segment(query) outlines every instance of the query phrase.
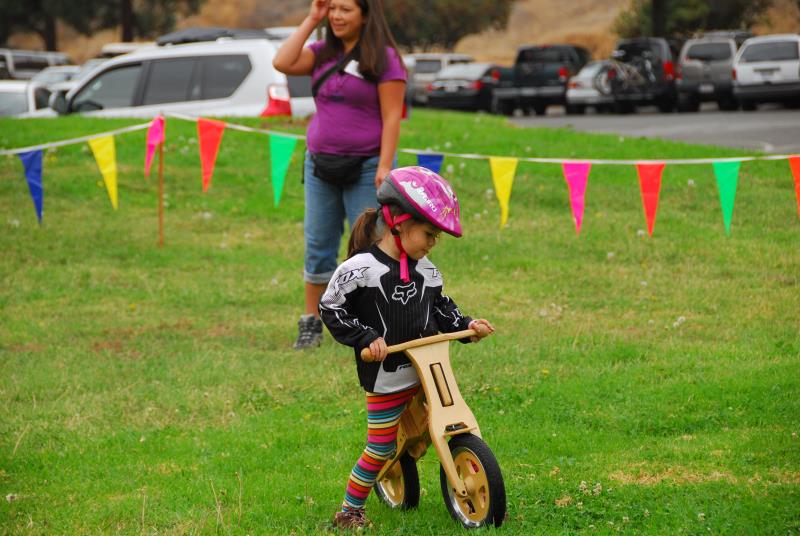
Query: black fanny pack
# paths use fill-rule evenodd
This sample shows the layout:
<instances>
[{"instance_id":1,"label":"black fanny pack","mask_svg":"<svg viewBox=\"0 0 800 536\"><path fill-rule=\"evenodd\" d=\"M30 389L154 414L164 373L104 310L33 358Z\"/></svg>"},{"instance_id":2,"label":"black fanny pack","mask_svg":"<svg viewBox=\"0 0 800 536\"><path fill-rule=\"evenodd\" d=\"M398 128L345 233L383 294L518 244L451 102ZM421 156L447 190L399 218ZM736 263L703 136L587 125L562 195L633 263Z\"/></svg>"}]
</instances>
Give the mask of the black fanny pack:
<instances>
[{"instance_id":1,"label":"black fanny pack","mask_svg":"<svg viewBox=\"0 0 800 536\"><path fill-rule=\"evenodd\" d=\"M347 186L357 183L361 175L364 162L372 157L339 155L322 153L312 153L311 156L314 167L314 175L318 178L333 185L342 186Z\"/></svg>"}]
</instances>

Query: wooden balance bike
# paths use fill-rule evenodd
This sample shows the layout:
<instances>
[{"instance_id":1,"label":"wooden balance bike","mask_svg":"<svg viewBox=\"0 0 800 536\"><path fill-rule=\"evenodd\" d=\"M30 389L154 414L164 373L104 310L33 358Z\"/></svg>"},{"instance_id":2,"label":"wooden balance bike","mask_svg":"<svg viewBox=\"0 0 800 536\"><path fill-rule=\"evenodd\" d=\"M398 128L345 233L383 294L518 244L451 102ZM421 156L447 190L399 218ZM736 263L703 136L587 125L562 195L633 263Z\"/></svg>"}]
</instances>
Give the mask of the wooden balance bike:
<instances>
[{"instance_id":1,"label":"wooden balance bike","mask_svg":"<svg viewBox=\"0 0 800 536\"><path fill-rule=\"evenodd\" d=\"M400 419L396 451L377 476L375 490L379 498L390 507L408 509L418 507L420 492L419 479L416 461L422 457L432 442L440 461L440 481L443 498L450 515L468 529L488 525L501 526L506 513L506 499L504 483L500 468L491 450L482 439L478 424L473 414L462 398L450 365L448 341L476 335L472 329L458 332L436 335L388 347L390 353L403 351L409 357L419 376L422 388L409 403ZM366 361L373 361L370 351L366 347L360 356Z\"/></svg>"}]
</instances>

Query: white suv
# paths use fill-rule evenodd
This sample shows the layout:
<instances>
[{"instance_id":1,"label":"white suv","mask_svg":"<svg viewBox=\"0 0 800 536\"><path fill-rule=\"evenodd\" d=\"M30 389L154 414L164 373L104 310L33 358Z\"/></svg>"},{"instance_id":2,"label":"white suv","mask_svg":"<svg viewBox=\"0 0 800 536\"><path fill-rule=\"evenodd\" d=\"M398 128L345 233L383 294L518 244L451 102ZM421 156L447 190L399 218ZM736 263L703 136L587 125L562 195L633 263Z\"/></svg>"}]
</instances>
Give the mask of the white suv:
<instances>
[{"instance_id":1,"label":"white suv","mask_svg":"<svg viewBox=\"0 0 800 536\"><path fill-rule=\"evenodd\" d=\"M795 105L800 103L800 35L793 34L752 37L744 42L733 62L734 94L745 110L754 110L759 102L784 102Z\"/></svg>"},{"instance_id":2,"label":"white suv","mask_svg":"<svg viewBox=\"0 0 800 536\"><path fill-rule=\"evenodd\" d=\"M266 39L221 39L217 41L149 47L108 60L97 67L53 105L60 114L79 113L93 116L114 117L152 117L160 113L184 113L194 115L259 116L269 105L287 110L290 106L286 77L271 66L276 47Z\"/></svg>"}]
</instances>

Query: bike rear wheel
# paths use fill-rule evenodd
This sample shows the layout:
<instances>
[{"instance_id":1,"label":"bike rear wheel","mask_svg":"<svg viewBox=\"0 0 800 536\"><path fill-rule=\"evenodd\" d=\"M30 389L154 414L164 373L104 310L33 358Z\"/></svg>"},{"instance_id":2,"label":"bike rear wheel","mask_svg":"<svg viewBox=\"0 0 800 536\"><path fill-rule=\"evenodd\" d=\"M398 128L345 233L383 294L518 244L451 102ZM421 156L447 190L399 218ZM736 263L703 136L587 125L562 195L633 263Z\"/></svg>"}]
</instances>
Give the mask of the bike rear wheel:
<instances>
[{"instance_id":1,"label":"bike rear wheel","mask_svg":"<svg viewBox=\"0 0 800 536\"><path fill-rule=\"evenodd\" d=\"M383 479L375 483L375 492L380 500L392 508L409 509L415 508L419 505L420 491L418 471L416 461L406 452L398 461L391 470L386 473Z\"/></svg>"},{"instance_id":2,"label":"bike rear wheel","mask_svg":"<svg viewBox=\"0 0 800 536\"><path fill-rule=\"evenodd\" d=\"M459 497L448 481L444 469L440 466L440 481L444 501L451 516L467 528L474 528L486 525L500 527L504 520L506 512L506 497L503 478L497 461L488 445L479 438L471 434L456 435L448 444L455 464L457 473L467 489L467 497Z\"/></svg>"}]
</instances>

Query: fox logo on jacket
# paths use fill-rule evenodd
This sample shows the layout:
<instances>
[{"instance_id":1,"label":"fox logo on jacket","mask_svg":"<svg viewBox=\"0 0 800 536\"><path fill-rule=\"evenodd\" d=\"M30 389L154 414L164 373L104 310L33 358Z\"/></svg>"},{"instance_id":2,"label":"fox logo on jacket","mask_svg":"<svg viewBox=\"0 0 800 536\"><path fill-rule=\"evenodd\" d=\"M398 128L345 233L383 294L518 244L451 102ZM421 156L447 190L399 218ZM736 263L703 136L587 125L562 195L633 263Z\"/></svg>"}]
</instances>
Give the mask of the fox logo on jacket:
<instances>
[{"instance_id":1,"label":"fox logo on jacket","mask_svg":"<svg viewBox=\"0 0 800 536\"><path fill-rule=\"evenodd\" d=\"M392 297L393 300L402 302L404 306L408 303L409 299L417 294L417 290L416 285L414 281L404 286L398 285L394 288L394 290Z\"/></svg>"},{"instance_id":2,"label":"fox logo on jacket","mask_svg":"<svg viewBox=\"0 0 800 536\"><path fill-rule=\"evenodd\" d=\"M359 280L364 278L364 274L370 267L362 267L343 273L337 278L335 282L335 287L338 289L344 285L353 281Z\"/></svg>"}]
</instances>

